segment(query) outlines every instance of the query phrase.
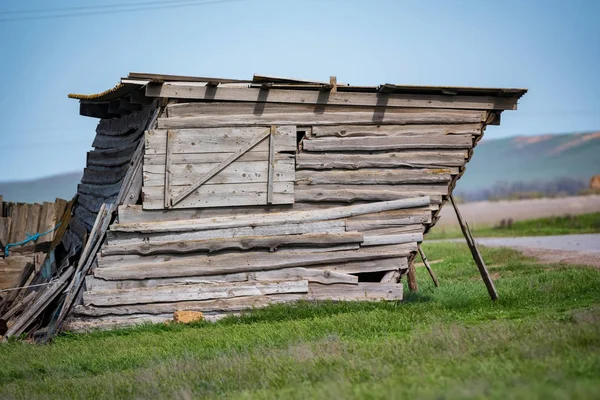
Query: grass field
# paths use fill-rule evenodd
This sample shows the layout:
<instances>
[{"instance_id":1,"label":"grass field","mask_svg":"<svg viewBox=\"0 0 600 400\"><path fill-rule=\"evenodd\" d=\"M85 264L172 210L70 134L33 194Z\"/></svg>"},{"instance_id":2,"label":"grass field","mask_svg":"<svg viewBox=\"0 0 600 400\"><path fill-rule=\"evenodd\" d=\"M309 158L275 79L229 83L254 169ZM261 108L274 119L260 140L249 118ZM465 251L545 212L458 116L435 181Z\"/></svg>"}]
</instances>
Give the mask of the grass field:
<instances>
[{"instance_id":1,"label":"grass field","mask_svg":"<svg viewBox=\"0 0 600 400\"><path fill-rule=\"evenodd\" d=\"M424 249L431 260L443 260L433 265L443 286L434 290L423 268L418 268L419 294L408 294L404 303L302 304L272 307L213 324L147 326L110 332L60 336L51 346L13 342L0 346L0 398L179 398L216 397L239 398L422 398L441 399L464 398L596 398L600 392L600 271L594 268L539 264L509 249L482 249L501 298L495 303L490 301L466 247L455 243L424 244Z\"/></svg>"},{"instance_id":2,"label":"grass field","mask_svg":"<svg viewBox=\"0 0 600 400\"><path fill-rule=\"evenodd\" d=\"M600 213L591 213L572 216L571 215L556 217L551 217L513 222L510 224L498 225L494 227L488 226L483 226L471 227L472 232L475 237L504 237L527 236L541 236L592 233L600 233ZM463 237L460 227L436 226L426 236L426 240L457 238Z\"/></svg>"}]
</instances>

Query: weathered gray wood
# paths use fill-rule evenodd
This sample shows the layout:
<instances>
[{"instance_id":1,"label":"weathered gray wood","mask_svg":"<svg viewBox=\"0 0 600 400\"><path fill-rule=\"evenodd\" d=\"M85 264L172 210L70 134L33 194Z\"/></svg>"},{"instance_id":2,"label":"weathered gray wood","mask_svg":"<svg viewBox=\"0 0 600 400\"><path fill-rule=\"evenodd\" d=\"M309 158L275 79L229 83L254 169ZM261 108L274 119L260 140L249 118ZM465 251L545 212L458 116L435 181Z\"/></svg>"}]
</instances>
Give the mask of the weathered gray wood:
<instances>
[{"instance_id":1,"label":"weathered gray wood","mask_svg":"<svg viewBox=\"0 0 600 400\"><path fill-rule=\"evenodd\" d=\"M380 282L383 283L396 283L399 281L401 274L400 275L400 270L394 270L386 273L382 278Z\"/></svg>"},{"instance_id":2,"label":"weathered gray wood","mask_svg":"<svg viewBox=\"0 0 600 400\"><path fill-rule=\"evenodd\" d=\"M12 207L11 212L11 228L9 240L10 243L15 243L25 239L26 228L27 222L27 216L29 209L28 205L23 203L18 203Z\"/></svg>"},{"instance_id":3,"label":"weathered gray wood","mask_svg":"<svg viewBox=\"0 0 600 400\"><path fill-rule=\"evenodd\" d=\"M362 246L373 246L395 244L399 244L417 242L423 242L423 233L405 233L403 234L385 235L365 235L363 240Z\"/></svg>"},{"instance_id":4,"label":"weathered gray wood","mask_svg":"<svg viewBox=\"0 0 600 400\"><path fill-rule=\"evenodd\" d=\"M263 248L273 251L281 246L292 245L309 245L313 247L324 247L344 243L358 243L363 242L363 235L358 232L346 232L344 233L328 233L270 236L251 236L226 239L211 239L186 241L132 244L105 246L102 252L102 256L111 255L136 254L141 255L168 254L181 254L201 252L213 252L226 249L236 249L243 250Z\"/></svg>"},{"instance_id":5,"label":"weathered gray wood","mask_svg":"<svg viewBox=\"0 0 600 400\"><path fill-rule=\"evenodd\" d=\"M449 198L456 213L457 219L472 255L489 294L492 300L497 300L498 296L496 289L482 257L477 247L467 223L463 218L456 204L452 194L450 194Z\"/></svg>"},{"instance_id":6,"label":"weathered gray wood","mask_svg":"<svg viewBox=\"0 0 600 400\"><path fill-rule=\"evenodd\" d=\"M370 185L421 184L450 182L451 176L449 169L410 169L406 170L390 169L360 169L358 170L333 170L321 171L301 170L296 172L296 183L300 185L346 184L351 185Z\"/></svg>"},{"instance_id":7,"label":"weathered gray wood","mask_svg":"<svg viewBox=\"0 0 600 400\"><path fill-rule=\"evenodd\" d=\"M172 153L173 131L167 131L166 138L166 154L163 181L155 186L160 186L160 183L164 185L164 208L170 208L171 206L172 191L171 186L172 169L172 165L171 161ZM147 186L151 186L147 182L146 183ZM146 174L144 174L144 179L145 181Z\"/></svg>"},{"instance_id":8,"label":"weathered gray wood","mask_svg":"<svg viewBox=\"0 0 600 400\"><path fill-rule=\"evenodd\" d=\"M88 291L83 294L83 305L108 306L165 302L191 301L238 297L285 293L308 293L308 280L296 280L295 281L265 282L257 282L201 284L162 286L153 288L146 288L126 289L107 291Z\"/></svg>"},{"instance_id":9,"label":"weathered gray wood","mask_svg":"<svg viewBox=\"0 0 600 400\"><path fill-rule=\"evenodd\" d=\"M2 247L6 246L9 242L10 231L11 227L11 218L9 217L1 217L0 220L0 244Z\"/></svg>"},{"instance_id":10,"label":"weathered gray wood","mask_svg":"<svg viewBox=\"0 0 600 400\"><path fill-rule=\"evenodd\" d=\"M245 145L224 161L214 166L205 174L195 181L192 182L187 188L175 195L171 201L170 206L174 206L182 200L191 194L202 185L212 178L218 173L235 161L243 154L253 148L271 134L271 130L267 130L259 134L255 137L247 144ZM272 185L271 187L271 198L272 196ZM268 198L267 203L270 203Z\"/></svg>"},{"instance_id":11,"label":"weathered gray wood","mask_svg":"<svg viewBox=\"0 0 600 400\"><path fill-rule=\"evenodd\" d=\"M256 137L270 131L263 127L249 127L229 128L194 129L172 129L173 135L173 154L210 153L236 153L238 149L248 146ZM295 152L296 148L296 131L295 126L278 126L274 139L276 152L288 151ZM166 130L156 129L147 131L145 137L146 155L165 154L166 148ZM255 146L254 151L268 152L268 142L266 141Z\"/></svg>"},{"instance_id":12,"label":"weathered gray wood","mask_svg":"<svg viewBox=\"0 0 600 400\"><path fill-rule=\"evenodd\" d=\"M310 265L329 264L398 257L403 257L407 255L407 251L403 248L396 250L380 250L373 246L373 250L365 251L365 250L316 253L296 253L278 252L272 253L256 252L236 253L208 256L200 256L171 258L167 261L158 263L141 261L135 264L131 264L104 266L100 262L94 273L96 277L108 280L135 279L141 279L163 277L214 275L242 272L247 272L297 267L305 267Z\"/></svg>"},{"instance_id":13,"label":"weathered gray wood","mask_svg":"<svg viewBox=\"0 0 600 400\"><path fill-rule=\"evenodd\" d=\"M364 221L369 221L389 219L394 219L403 218L411 216L417 216L422 215L425 213L431 213L431 211L437 209L437 206L429 205L431 206L420 207L408 209L402 209L385 211L374 213L364 214L348 218L347 217L347 222Z\"/></svg>"},{"instance_id":14,"label":"weathered gray wood","mask_svg":"<svg viewBox=\"0 0 600 400\"><path fill-rule=\"evenodd\" d=\"M130 168L135 168L135 172L133 174L131 179L131 183L129 189L125 191L125 196L121 204L136 204L140 197L143 183L143 167L141 162L140 162Z\"/></svg>"},{"instance_id":15,"label":"weathered gray wood","mask_svg":"<svg viewBox=\"0 0 600 400\"><path fill-rule=\"evenodd\" d=\"M257 126L284 125L328 125L351 124L446 124L483 123L487 117L487 112L460 110L438 109L394 109L386 108L367 111L335 111L319 113L308 113L304 112L273 114L258 114L215 116L210 114L201 116L182 118L159 118L157 125L159 129L207 128L212 127Z\"/></svg>"},{"instance_id":16,"label":"weathered gray wood","mask_svg":"<svg viewBox=\"0 0 600 400\"><path fill-rule=\"evenodd\" d=\"M275 142L276 126L271 126L270 130L269 141L268 171L267 192L267 204L273 204L273 185L274 181L275 161Z\"/></svg>"},{"instance_id":17,"label":"weathered gray wood","mask_svg":"<svg viewBox=\"0 0 600 400\"><path fill-rule=\"evenodd\" d=\"M413 225L407 225L395 227L382 228L378 229L371 229L363 232L366 234L373 235L393 235L407 233L418 233L423 234L425 229L425 225L421 224L417 224Z\"/></svg>"},{"instance_id":18,"label":"weathered gray wood","mask_svg":"<svg viewBox=\"0 0 600 400\"><path fill-rule=\"evenodd\" d=\"M404 151L376 154L347 154L333 153L321 154L302 152L297 155L296 160L297 169L348 169L371 168L390 168L405 167L409 168L430 167L461 167L465 165L468 154L467 151L458 150L425 150L421 151Z\"/></svg>"},{"instance_id":19,"label":"weathered gray wood","mask_svg":"<svg viewBox=\"0 0 600 400\"><path fill-rule=\"evenodd\" d=\"M447 194L449 185L353 185L299 185L295 187L294 196L296 202L344 202L348 203L358 201L390 201L396 199L404 199L413 198L421 196L429 196L431 204L441 204L441 196Z\"/></svg>"},{"instance_id":20,"label":"weathered gray wood","mask_svg":"<svg viewBox=\"0 0 600 400\"><path fill-rule=\"evenodd\" d=\"M419 149L433 149L437 150L446 149L469 149L473 147L473 140L471 135L422 135L420 136L398 137L374 137L367 140L363 138L327 138L307 140L303 141L303 149L306 151L316 151L320 152L331 151L373 151L396 150Z\"/></svg>"},{"instance_id":21,"label":"weathered gray wood","mask_svg":"<svg viewBox=\"0 0 600 400\"><path fill-rule=\"evenodd\" d=\"M76 306L74 310L75 315L95 317L113 315L150 314L160 314L173 313L177 311L224 312L241 311L265 307L271 304L301 300L306 298L306 294L298 294L286 293L281 294L249 296L195 301L143 304L138 304L112 307Z\"/></svg>"},{"instance_id":22,"label":"weathered gray wood","mask_svg":"<svg viewBox=\"0 0 600 400\"><path fill-rule=\"evenodd\" d=\"M319 221L352 217L358 215L391 210L428 206L430 201L428 196L420 197L340 207L321 210L296 211L266 214L238 215L227 217L203 218L193 220L120 224L111 226L111 230L135 232L168 232L218 229L249 226L271 225L282 224Z\"/></svg>"},{"instance_id":23,"label":"weathered gray wood","mask_svg":"<svg viewBox=\"0 0 600 400\"><path fill-rule=\"evenodd\" d=\"M265 183L239 183L237 184L226 184L204 185L200 187L189 196L172 208L218 207L260 205L266 205L266 192L267 188ZM289 204L294 203L294 186L293 182L275 182L273 188L274 192L273 197L273 204ZM148 210L164 208L164 191L159 187L143 187L144 200L143 207ZM181 190L186 186L173 186L173 191L177 192Z\"/></svg>"},{"instance_id":24,"label":"weathered gray wood","mask_svg":"<svg viewBox=\"0 0 600 400\"><path fill-rule=\"evenodd\" d=\"M39 220L39 224L38 231L42 233L47 232L55 227L57 222L55 216L55 204L48 202L44 202L42 206ZM41 241L47 242L51 242L54 236L54 232L50 232L43 237Z\"/></svg>"},{"instance_id":25,"label":"weathered gray wood","mask_svg":"<svg viewBox=\"0 0 600 400\"><path fill-rule=\"evenodd\" d=\"M427 270L433 282L435 287L439 287L439 282L435 274L430 266L428 261L423 251L420 242L418 245L418 251L422 259L423 263Z\"/></svg>"},{"instance_id":26,"label":"weathered gray wood","mask_svg":"<svg viewBox=\"0 0 600 400\"><path fill-rule=\"evenodd\" d=\"M311 300L355 301L362 300L402 300L403 292L403 284L372 282L361 282L356 285L347 285L343 284L329 285L321 285L317 283L313 283L309 284L309 292L307 298Z\"/></svg>"},{"instance_id":27,"label":"weathered gray wood","mask_svg":"<svg viewBox=\"0 0 600 400\"><path fill-rule=\"evenodd\" d=\"M274 205L252 206L223 207L217 208L185 209L163 210L143 210L142 205L127 205L119 206L119 222L125 224L135 222L148 222L169 221L193 219L207 217L224 216L279 212L290 211L295 207L290 203L289 205Z\"/></svg>"},{"instance_id":28,"label":"weathered gray wood","mask_svg":"<svg viewBox=\"0 0 600 400\"><path fill-rule=\"evenodd\" d=\"M354 221L352 220L346 221L346 229L349 231L368 231L386 228L395 228L401 226L410 226L412 230L416 226L423 226L419 224L431 223L431 211L425 211L418 215L414 215L395 218L390 218L379 220L376 219L364 221ZM420 225L413 225L418 224Z\"/></svg>"},{"instance_id":29,"label":"weathered gray wood","mask_svg":"<svg viewBox=\"0 0 600 400\"><path fill-rule=\"evenodd\" d=\"M207 153L171 154L171 164L193 164L216 163L220 163L230 156L234 153L228 152L223 153ZM235 162L262 161L267 160L270 154L266 151L259 151L251 150L241 156ZM144 166L159 165L165 166L165 154L146 154L144 157ZM273 156L275 160L294 160L294 154L281 153L277 153Z\"/></svg>"},{"instance_id":30,"label":"weathered gray wood","mask_svg":"<svg viewBox=\"0 0 600 400\"><path fill-rule=\"evenodd\" d=\"M17 336L23 332L33 321L62 290L66 286L74 271L74 267L68 267L60 276L57 280L40 291L38 296L34 302L15 322L8 330L5 335L5 339L13 336Z\"/></svg>"},{"instance_id":31,"label":"weathered gray wood","mask_svg":"<svg viewBox=\"0 0 600 400\"><path fill-rule=\"evenodd\" d=\"M277 89L266 91L260 89L246 88L230 88L226 87L208 88L204 86L166 83L162 85L147 85L146 90L146 96L191 99L202 99L214 101L236 101L259 102L290 103L318 105L347 105L370 106L405 107L423 107L473 109L516 109L516 99L512 97L478 96L455 96L371 93L349 92L322 92L315 90L289 90Z\"/></svg>"},{"instance_id":32,"label":"weathered gray wood","mask_svg":"<svg viewBox=\"0 0 600 400\"><path fill-rule=\"evenodd\" d=\"M267 157L260 161L254 161L244 162L236 161L225 167L217 174L208 179L203 185L229 184L236 183L268 183L269 163ZM170 180L171 187L188 185L199 176L208 176L213 169L223 165L219 163L205 163L203 164L179 164L170 166L171 173ZM292 159L278 160L274 162L274 182L293 182L295 177L295 167L293 158ZM144 187L164 187L165 183L165 165L148 165L144 167ZM266 188L268 185L262 185Z\"/></svg>"},{"instance_id":33,"label":"weathered gray wood","mask_svg":"<svg viewBox=\"0 0 600 400\"><path fill-rule=\"evenodd\" d=\"M397 269L408 269L407 256L409 255L409 251L407 248L406 256L402 257L362 261L358 262L351 262L313 266L307 268L319 270L327 270L335 272L339 272L349 274L367 273L389 271Z\"/></svg>"},{"instance_id":34,"label":"weathered gray wood","mask_svg":"<svg viewBox=\"0 0 600 400\"><path fill-rule=\"evenodd\" d=\"M28 205L28 211L26 225L25 230L26 234L33 235L38 232L40 218L42 209L42 205L37 203Z\"/></svg>"},{"instance_id":35,"label":"weathered gray wood","mask_svg":"<svg viewBox=\"0 0 600 400\"><path fill-rule=\"evenodd\" d=\"M447 125L446 124L432 125L365 125L366 126L356 125L322 126L315 126L312 131L312 136L317 137L362 137L385 136L401 136L439 134L461 134L480 135L482 131L482 123L475 124Z\"/></svg>"},{"instance_id":36,"label":"weathered gray wood","mask_svg":"<svg viewBox=\"0 0 600 400\"><path fill-rule=\"evenodd\" d=\"M325 233L341 233L346 231L345 220L333 220L329 221L323 221L300 223L259 226L251 226L211 230L165 233L146 233L142 234L135 232L122 232L108 231L108 242L107 246L117 245L117 246L149 243L153 243L218 239L225 239L243 237L249 237Z\"/></svg>"}]
</instances>

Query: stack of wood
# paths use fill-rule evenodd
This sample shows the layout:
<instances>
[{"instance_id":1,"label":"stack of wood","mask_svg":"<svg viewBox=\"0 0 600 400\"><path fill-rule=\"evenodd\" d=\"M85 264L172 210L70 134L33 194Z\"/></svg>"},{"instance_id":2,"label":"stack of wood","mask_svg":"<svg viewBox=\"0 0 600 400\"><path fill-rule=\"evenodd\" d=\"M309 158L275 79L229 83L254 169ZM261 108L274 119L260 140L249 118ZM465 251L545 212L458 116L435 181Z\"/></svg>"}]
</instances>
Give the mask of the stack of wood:
<instances>
[{"instance_id":1,"label":"stack of wood","mask_svg":"<svg viewBox=\"0 0 600 400\"><path fill-rule=\"evenodd\" d=\"M67 201L58 198L53 202L45 202L41 204L31 204L7 202L3 202L0 195L0 290L4 290L18 286L21 276L28 265L39 268L43 260L43 256L48 250L49 245L53 240L55 232L51 229L55 228L64 212ZM5 247L9 244L14 244L24 241L32 234L50 232L36 240L19 246L11 246L5 255ZM0 292L0 301L6 297L6 292Z\"/></svg>"},{"instance_id":2,"label":"stack of wood","mask_svg":"<svg viewBox=\"0 0 600 400\"><path fill-rule=\"evenodd\" d=\"M396 300L402 298L402 285L397 283L400 276L408 267L408 257L417 250L417 242L422 241L422 225L414 222L427 219L431 213L421 210L430 204L429 196L415 198L316 210L253 214L170 221L138 222L144 215L124 206L119 213L119 223L111 226L92 275L86 277L86 290L83 295L83 304L75 307L75 317L67 326L71 329L94 328L148 321L168 321L176 310L202 311L207 319L215 319L231 313L279 302L298 300Z\"/></svg>"}]
</instances>

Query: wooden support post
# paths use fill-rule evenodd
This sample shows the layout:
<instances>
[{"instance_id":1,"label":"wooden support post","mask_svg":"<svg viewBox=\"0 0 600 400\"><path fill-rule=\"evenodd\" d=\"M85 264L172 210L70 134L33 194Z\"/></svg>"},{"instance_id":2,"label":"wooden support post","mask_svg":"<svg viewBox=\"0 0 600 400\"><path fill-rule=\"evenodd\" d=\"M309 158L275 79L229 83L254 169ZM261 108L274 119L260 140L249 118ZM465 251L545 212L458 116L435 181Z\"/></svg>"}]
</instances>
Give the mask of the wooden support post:
<instances>
[{"instance_id":1,"label":"wooden support post","mask_svg":"<svg viewBox=\"0 0 600 400\"><path fill-rule=\"evenodd\" d=\"M458 221L469 248L490 296L492 300L497 300L498 296L497 292L481 255L476 245L467 223L463 219L453 198L452 194L450 194L449 198L456 213Z\"/></svg>"},{"instance_id":2,"label":"wooden support post","mask_svg":"<svg viewBox=\"0 0 600 400\"><path fill-rule=\"evenodd\" d=\"M423 251L420 243L418 243L418 250L424 264L429 274L433 281L435 287L439 287L439 282L435 274L431 268Z\"/></svg>"},{"instance_id":3,"label":"wooden support post","mask_svg":"<svg viewBox=\"0 0 600 400\"><path fill-rule=\"evenodd\" d=\"M414 263L416 257L412 257L408 264L407 280L409 289L412 293L418 291L418 286L416 278L416 271Z\"/></svg>"},{"instance_id":4,"label":"wooden support post","mask_svg":"<svg viewBox=\"0 0 600 400\"><path fill-rule=\"evenodd\" d=\"M274 180L275 146L275 140L274 142L277 126L270 126L269 144L269 148L268 171L267 196L267 204L273 204L273 184Z\"/></svg>"},{"instance_id":5,"label":"wooden support post","mask_svg":"<svg viewBox=\"0 0 600 400\"><path fill-rule=\"evenodd\" d=\"M171 174L171 164L172 140L173 132L168 129L166 137L166 150L165 171L164 194L164 208L171 208L171 180L170 182Z\"/></svg>"}]
</instances>

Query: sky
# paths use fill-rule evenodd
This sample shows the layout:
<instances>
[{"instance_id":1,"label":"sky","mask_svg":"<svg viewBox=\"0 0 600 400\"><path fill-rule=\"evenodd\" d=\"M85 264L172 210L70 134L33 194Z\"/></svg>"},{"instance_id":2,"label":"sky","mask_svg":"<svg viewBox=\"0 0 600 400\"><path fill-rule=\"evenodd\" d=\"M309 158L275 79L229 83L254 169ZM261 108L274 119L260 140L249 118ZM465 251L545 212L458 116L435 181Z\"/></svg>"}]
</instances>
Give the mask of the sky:
<instances>
[{"instance_id":1,"label":"sky","mask_svg":"<svg viewBox=\"0 0 600 400\"><path fill-rule=\"evenodd\" d=\"M112 5L145 2L151 0L95 1L62 0L48 1L4 0L0 4L0 75L3 81L0 102L0 181L25 180L83 169L94 136L97 119L79 116L78 101L67 99L67 93L96 93L112 87L129 71L249 79L255 73L320 80L336 75L339 81L356 85L375 85L385 83L421 85L511 87L530 89L520 102L518 111L504 111L501 125L488 127L485 138L600 130L600 1L454 0L391 1L377 0L214 0L200 4L174 6L173 0L153 1L150 10L116 11ZM87 10L57 11L51 19L39 13L14 11L103 6L102 13Z\"/></svg>"}]
</instances>

